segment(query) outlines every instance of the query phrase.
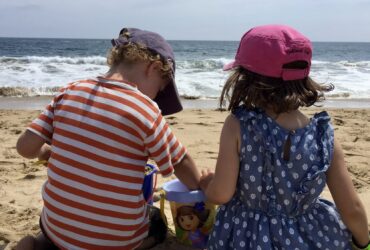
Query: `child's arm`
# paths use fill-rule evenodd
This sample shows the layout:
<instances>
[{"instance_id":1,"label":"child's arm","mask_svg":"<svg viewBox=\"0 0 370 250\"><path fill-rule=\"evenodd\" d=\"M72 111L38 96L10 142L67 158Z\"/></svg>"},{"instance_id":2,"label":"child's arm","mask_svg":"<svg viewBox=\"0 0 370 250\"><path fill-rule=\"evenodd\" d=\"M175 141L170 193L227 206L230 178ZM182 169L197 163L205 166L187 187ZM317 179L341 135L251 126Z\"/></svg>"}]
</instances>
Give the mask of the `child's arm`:
<instances>
[{"instance_id":1,"label":"child's arm","mask_svg":"<svg viewBox=\"0 0 370 250\"><path fill-rule=\"evenodd\" d=\"M41 160L46 160L49 158L50 154L50 146L46 144L46 140L34 133L29 130L26 130L19 138L17 142L16 148L19 154L24 157L30 159L38 157Z\"/></svg>"},{"instance_id":2,"label":"child's arm","mask_svg":"<svg viewBox=\"0 0 370 250\"><path fill-rule=\"evenodd\" d=\"M341 146L335 139L334 142L334 151L332 163L327 173L327 184L344 223L352 233L354 238L359 245L366 245L369 241L367 221L366 213L362 203L357 194L354 187L349 174L345 165L344 156Z\"/></svg>"},{"instance_id":3,"label":"child's arm","mask_svg":"<svg viewBox=\"0 0 370 250\"><path fill-rule=\"evenodd\" d=\"M189 154L186 154L180 162L174 166L175 174L177 178L191 190L199 189L199 186L200 174L194 163L193 159L191 158Z\"/></svg>"},{"instance_id":4,"label":"child's arm","mask_svg":"<svg viewBox=\"0 0 370 250\"><path fill-rule=\"evenodd\" d=\"M204 186L204 191L206 196L209 201L215 204L223 204L229 201L234 194L236 187L239 170L239 159L240 137L240 125L238 120L233 115L229 115L224 124L221 134L219 153L214 176L208 183L207 176L202 176L206 183ZM212 173L207 173L212 176Z\"/></svg>"},{"instance_id":5,"label":"child's arm","mask_svg":"<svg viewBox=\"0 0 370 250\"><path fill-rule=\"evenodd\" d=\"M199 184L200 174L195 165L194 162L187 152L185 148L172 132L169 126L161 114L159 115L153 124L144 141L149 157L155 161L160 172L164 177L169 176L173 171L180 180L183 183L191 190L199 188Z\"/></svg>"}]
</instances>

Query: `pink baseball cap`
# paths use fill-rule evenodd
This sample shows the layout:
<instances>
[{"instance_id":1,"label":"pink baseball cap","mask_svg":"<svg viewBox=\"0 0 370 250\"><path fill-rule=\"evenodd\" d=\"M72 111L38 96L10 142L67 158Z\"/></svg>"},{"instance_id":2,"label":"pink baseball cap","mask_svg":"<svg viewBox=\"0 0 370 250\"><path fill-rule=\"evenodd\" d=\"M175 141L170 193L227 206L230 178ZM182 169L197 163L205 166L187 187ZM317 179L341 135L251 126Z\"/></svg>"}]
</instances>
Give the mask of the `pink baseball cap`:
<instances>
[{"instance_id":1,"label":"pink baseball cap","mask_svg":"<svg viewBox=\"0 0 370 250\"><path fill-rule=\"evenodd\" d=\"M309 75L312 55L312 45L309 39L291 27L283 25L266 25L254 27L244 34L240 42L234 61L224 66L223 69L228 70L240 66L255 73L265 76L280 78L284 80L296 80L303 79ZM301 69L292 69L284 68L283 65L295 61L304 61L308 64L307 68Z\"/></svg>"}]
</instances>

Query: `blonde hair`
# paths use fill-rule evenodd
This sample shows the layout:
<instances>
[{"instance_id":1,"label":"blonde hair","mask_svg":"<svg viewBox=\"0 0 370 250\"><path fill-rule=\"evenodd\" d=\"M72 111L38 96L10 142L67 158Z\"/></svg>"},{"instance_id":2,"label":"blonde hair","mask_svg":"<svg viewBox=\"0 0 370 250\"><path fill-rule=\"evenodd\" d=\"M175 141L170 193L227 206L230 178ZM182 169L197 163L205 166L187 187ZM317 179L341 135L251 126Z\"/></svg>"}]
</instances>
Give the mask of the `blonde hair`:
<instances>
[{"instance_id":1,"label":"blonde hair","mask_svg":"<svg viewBox=\"0 0 370 250\"><path fill-rule=\"evenodd\" d=\"M124 63L130 65L139 62L152 62L159 61L163 64L160 70L163 78L168 78L172 77L173 72L172 71L172 66L173 62L169 60L166 60L157 53L143 45L135 43L128 43L124 45L115 46L108 52L107 61L108 64L111 68L116 66L121 63Z\"/></svg>"}]
</instances>

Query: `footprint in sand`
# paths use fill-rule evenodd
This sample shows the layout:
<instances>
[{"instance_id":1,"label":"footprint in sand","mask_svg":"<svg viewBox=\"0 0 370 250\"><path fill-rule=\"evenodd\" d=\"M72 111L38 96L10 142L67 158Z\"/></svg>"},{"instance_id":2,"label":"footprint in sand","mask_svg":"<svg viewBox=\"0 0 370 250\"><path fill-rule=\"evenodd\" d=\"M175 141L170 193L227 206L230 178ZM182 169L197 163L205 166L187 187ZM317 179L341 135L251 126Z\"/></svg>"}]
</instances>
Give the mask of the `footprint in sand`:
<instances>
[{"instance_id":1,"label":"footprint in sand","mask_svg":"<svg viewBox=\"0 0 370 250\"><path fill-rule=\"evenodd\" d=\"M15 159L19 157L20 156L16 153L16 149L11 148L7 148L3 151L3 155L5 159Z\"/></svg>"},{"instance_id":2,"label":"footprint in sand","mask_svg":"<svg viewBox=\"0 0 370 250\"><path fill-rule=\"evenodd\" d=\"M29 174L25 175L22 179L27 180L32 180L36 178L37 176L33 174Z\"/></svg>"},{"instance_id":3,"label":"footprint in sand","mask_svg":"<svg viewBox=\"0 0 370 250\"><path fill-rule=\"evenodd\" d=\"M359 190L363 188L365 186L363 184L356 179L353 178L352 181L354 186L356 190Z\"/></svg>"},{"instance_id":4,"label":"footprint in sand","mask_svg":"<svg viewBox=\"0 0 370 250\"><path fill-rule=\"evenodd\" d=\"M21 132L22 134L22 130L18 129L12 129L11 132L16 135L20 134Z\"/></svg>"},{"instance_id":5,"label":"footprint in sand","mask_svg":"<svg viewBox=\"0 0 370 250\"><path fill-rule=\"evenodd\" d=\"M174 116L170 116L165 118L167 120L173 120L177 118Z\"/></svg>"},{"instance_id":6,"label":"footprint in sand","mask_svg":"<svg viewBox=\"0 0 370 250\"><path fill-rule=\"evenodd\" d=\"M12 209L6 212L8 214L16 214L17 213L16 209Z\"/></svg>"},{"instance_id":7,"label":"footprint in sand","mask_svg":"<svg viewBox=\"0 0 370 250\"><path fill-rule=\"evenodd\" d=\"M217 159L218 157L217 156L217 152L209 151L205 151L206 154L211 155L216 155L214 156L209 156L208 159Z\"/></svg>"},{"instance_id":8,"label":"footprint in sand","mask_svg":"<svg viewBox=\"0 0 370 250\"><path fill-rule=\"evenodd\" d=\"M188 123L184 123L186 124L197 125L209 127L212 127L213 125L206 123L202 122L192 123L186 122Z\"/></svg>"},{"instance_id":9,"label":"footprint in sand","mask_svg":"<svg viewBox=\"0 0 370 250\"><path fill-rule=\"evenodd\" d=\"M345 122L341 119L337 118L334 118L334 124L337 125L344 125Z\"/></svg>"},{"instance_id":10,"label":"footprint in sand","mask_svg":"<svg viewBox=\"0 0 370 250\"><path fill-rule=\"evenodd\" d=\"M210 154L217 154L217 152L209 151L205 151L205 153Z\"/></svg>"}]
</instances>

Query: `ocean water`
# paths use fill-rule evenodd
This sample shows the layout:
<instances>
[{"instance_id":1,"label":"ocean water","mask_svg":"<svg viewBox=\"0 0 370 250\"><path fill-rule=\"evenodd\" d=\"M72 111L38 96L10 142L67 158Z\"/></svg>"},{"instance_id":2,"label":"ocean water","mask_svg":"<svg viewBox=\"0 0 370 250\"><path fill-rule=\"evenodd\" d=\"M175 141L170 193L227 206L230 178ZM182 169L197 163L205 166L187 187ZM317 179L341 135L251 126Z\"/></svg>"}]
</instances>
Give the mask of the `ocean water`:
<instances>
[{"instance_id":1,"label":"ocean water","mask_svg":"<svg viewBox=\"0 0 370 250\"><path fill-rule=\"evenodd\" d=\"M58 88L72 81L103 74L109 69L106 65L106 55L111 45L109 40L97 39L49 39L27 38L0 38L0 95L11 96L21 95L25 96L53 94ZM223 65L233 60L238 45L238 41L170 41L175 53L176 61L176 80L180 95L187 97L214 98L219 96L223 85L229 73L222 71ZM332 83L337 87L331 93L332 97L351 98L370 98L370 43L349 43L313 42L314 50L311 74L312 78L319 82Z\"/></svg>"}]
</instances>

